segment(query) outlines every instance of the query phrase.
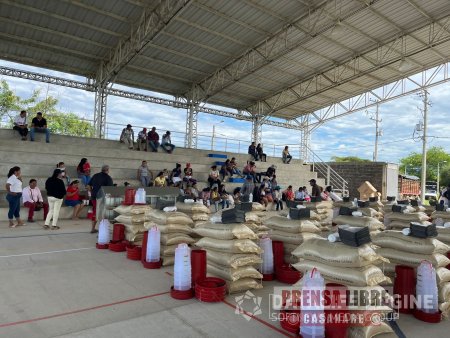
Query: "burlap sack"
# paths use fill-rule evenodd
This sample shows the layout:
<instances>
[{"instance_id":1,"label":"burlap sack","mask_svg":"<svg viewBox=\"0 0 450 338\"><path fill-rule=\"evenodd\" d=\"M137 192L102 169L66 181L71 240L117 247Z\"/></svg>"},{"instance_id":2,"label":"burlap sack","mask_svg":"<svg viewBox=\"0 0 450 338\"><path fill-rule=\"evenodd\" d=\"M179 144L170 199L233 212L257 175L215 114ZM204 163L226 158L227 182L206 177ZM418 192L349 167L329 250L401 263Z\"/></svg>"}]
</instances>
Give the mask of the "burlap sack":
<instances>
[{"instance_id":1,"label":"burlap sack","mask_svg":"<svg viewBox=\"0 0 450 338\"><path fill-rule=\"evenodd\" d=\"M443 317L447 319L450 317L450 300L449 302L439 303L439 309L441 312Z\"/></svg>"},{"instance_id":2,"label":"burlap sack","mask_svg":"<svg viewBox=\"0 0 450 338\"><path fill-rule=\"evenodd\" d=\"M114 211L121 215L131 215L144 214L152 209L150 205L131 205L127 206L123 205L120 205L114 209Z\"/></svg>"},{"instance_id":3,"label":"burlap sack","mask_svg":"<svg viewBox=\"0 0 450 338\"><path fill-rule=\"evenodd\" d=\"M175 249L176 249L178 245L161 245L160 250L161 257L162 256L174 256L175 254Z\"/></svg>"},{"instance_id":4,"label":"burlap sack","mask_svg":"<svg viewBox=\"0 0 450 338\"><path fill-rule=\"evenodd\" d=\"M209 221L209 215L205 213L195 213L193 214L192 215L192 220L195 221Z\"/></svg>"},{"instance_id":5,"label":"burlap sack","mask_svg":"<svg viewBox=\"0 0 450 338\"><path fill-rule=\"evenodd\" d=\"M283 248L284 254L288 254L291 255L293 251L297 249L299 245L295 244L285 243L283 243ZM313 237L316 238L321 238L319 237Z\"/></svg>"},{"instance_id":6,"label":"burlap sack","mask_svg":"<svg viewBox=\"0 0 450 338\"><path fill-rule=\"evenodd\" d=\"M245 278L249 278L262 279L262 274L256 270L253 266L243 266L245 267L232 268L224 266L217 265L211 262L208 262L207 267L207 273L217 277L222 278L228 281L236 281Z\"/></svg>"},{"instance_id":7,"label":"burlap sack","mask_svg":"<svg viewBox=\"0 0 450 338\"><path fill-rule=\"evenodd\" d=\"M178 224L193 225L194 223L190 217L185 214L181 212L166 212L158 210L152 210L145 213L145 221L152 221L158 224Z\"/></svg>"},{"instance_id":8,"label":"burlap sack","mask_svg":"<svg viewBox=\"0 0 450 338\"><path fill-rule=\"evenodd\" d=\"M301 233L295 234L282 231L273 230L270 232L270 236L272 240L283 241L281 242L299 245L305 241L310 239L313 238L320 238L320 234L308 233Z\"/></svg>"},{"instance_id":9,"label":"burlap sack","mask_svg":"<svg viewBox=\"0 0 450 338\"><path fill-rule=\"evenodd\" d=\"M142 244L143 236L143 232L137 233L131 233L125 232L125 239L131 243L132 243L135 245L140 245Z\"/></svg>"},{"instance_id":10,"label":"burlap sack","mask_svg":"<svg viewBox=\"0 0 450 338\"><path fill-rule=\"evenodd\" d=\"M307 260L300 260L300 262L293 265L296 269L304 273L313 269L317 268L323 277L335 283L339 283L344 285L357 286L374 286L383 283L391 283L390 279L384 275L380 268L373 265L369 265L359 268L345 268L333 266Z\"/></svg>"},{"instance_id":11,"label":"burlap sack","mask_svg":"<svg viewBox=\"0 0 450 338\"><path fill-rule=\"evenodd\" d=\"M266 209L262 204L255 202L253 202L252 205L252 211L265 211Z\"/></svg>"},{"instance_id":12,"label":"burlap sack","mask_svg":"<svg viewBox=\"0 0 450 338\"><path fill-rule=\"evenodd\" d=\"M333 207L333 202L331 201L323 201L319 202L304 202L303 205L308 208L313 209L318 209L316 210L323 209L332 209Z\"/></svg>"},{"instance_id":13,"label":"burlap sack","mask_svg":"<svg viewBox=\"0 0 450 338\"><path fill-rule=\"evenodd\" d=\"M299 220L294 220L290 219L280 216L274 216L264 221L264 225L274 230L282 231L288 233L300 233L304 232L313 233L320 233L320 226L317 221L313 221L305 219Z\"/></svg>"},{"instance_id":14,"label":"burlap sack","mask_svg":"<svg viewBox=\"0 0 450 338\"><path fill-rule=\"evenodd\" d=\"M436 269L436 273L437 283L442 285L443 284L449 282L450 282L450 270L444 267L441 267Z\"/></svg>"},{"instance_id":15,"label":"burlap sack","mask_svg":"<svg viewBox=\"0 0 450 338\"><path fill-rule=\"evenodd\" d=\"M162 266L167 266L174 265L174 261L175 257L173 256L161 256L162 262Z\"/></svg>"},{"instance_id":16,"label":"burlap sack","mask_svg":"<svg viewBox=\"0 0 450 338\"><path fill-rule=\"evenodd\" d=\"M186 225L178 224L173 224L159 225L153 222L145 222L143 226L147 229L153 228L151 227L156 226L160 230L161 234L166 234L179 233L190 234L193 232L192 228Z\"/></svg>"},{"instance_id":17,"label":"burlap sack","mask_svg":"<svg viewBox=\"0 0 450 338\"><path fill-rule=\"evenodd\" d=\"M379 336L380 338L387 334L391 334L395 336L394 332L390 326L386 322L381 322L380 325L360 326L350 326L347 332L349 338L373 338Z\"/></svg>"},{"instance_id":18,"label":"burlap sack","mask_svg":"<svg viewBox=\"0 0 450 338\"><path fill-rule=\"evenodd\" d=\"M259 215L255 212L249 212L245 213L245 221L257 224L261 224L261 219Z\"/></svg>"},{"instance_id":19,"label":"burlap sack","mask_svg":"<svg viewBox=\"0 0 450 338\"><path fill-rule=\"evenodd\" d=\"M144 233L147 229L145 228L143 223L132 224L124 223L123 223L125 227L125 233L128 234L133 234ZM128 216L123 216L126 217Z\"/></svg>"},{"instance_id":20,"label":"burlap sack","mask_svg":"<svg viewBox=\"0 0 450 338\"><path fill-rule=\"evenodd\" d=\"M434 238L419 238L411 236L407 236L403 235L401 231L390 230L386 230L375 235L371 235L372 242L376 245L385 248L390 248L402 251L426 255L436 253L446 254L450 250L449 246Z\"/></svg>"},{"instance_id":21,"label":"burlap sack","mask_svg":"<svg viewBox=\"0 0 450 338\"><path fill-rule=\"evenodd\" d=\"M198 214L209 214L211 210L202 203L190 203L178 202L176 203L177 211L182 212L186 214L193 214L191 215Z\"/></svg>"},{"instance_id":22,"label":"burlap sack","mask_svg":"<svg viewBox=\"0 0 450 338\"><path fill-rule=\"evenodd\" d=\"M446 282L448 283L445 283L438 285L438 292L439 302L450 302L450 282Z\"/></svg>"},{"instance_id":23,"label":"burlap sack","mask_svg":"<svg viewBox=\"0 0 450 338\"><path fill-rule=\"evenodd\" d=\"M298 258L290 254L285 254L284 257L284 262L288 264L293 265L299 262Z\"/></svg>"},{"instance_id":24,"label":"burlap sack","mask_svg":"<svg viewBox=\"0 0 450 338\"><path fill-rule=\"evenodd\" d=\"M361 217L347 216L340 215L334 218L333 219L333 223L335 223L338 225L343 225L347 224L351 226L360 227L369 227L369 230L377 230L384 229L384 227L383 223L376 219L371 217L363 216Z\"/></svg>"},{"instance_id":25,"label":"burlap sack","mask_svg":"<svg viewBox=\"0 0 450 338\"><path fill-rule=\"evenodd\" d=\"M209 249L207 251L207 261L214 263L217 265L225 266L233 268L243 267L244 266L262 264L262 259L258 255L254 254L233 254L216 251Z\"/></svg>"},{"instance_id":26,"label":"burlap sack","mask_svg":"<svg viewBox=\"0 0 450 338\"><path fill-rule=\"evenodd\" d=\"M378 254L388 259L391 263L399 265L404 265L412 267L418 267L423 260L427 260L436 268L440 267L444 267L450 263L450 259L441 254L437 253L428 255L411 253L393 249L389 248L377 248L376 251Z\"/></svg>"},{"instance_id":27,"label":"burlap sack","mask_svg":"<svg viewBox=\"0 0 450 338\"><path fill-rule=\"evenodd\" d=\"M363 267L371 264L376 265L380 264L383 262L389 262L387 260L376 253L369 243L358 247L351 247L339 242L332 243L325 239L319 238L313 238L305 242L292 252L292 255L302 259L309 260L338 267Z\"/></svg>"},{"instance_id":28,"label":"burlap sack","mask_svg":"<svg viewBox=\"0 0 450 338\"><path fill-rule=\"evenodd\" d=\"M258 238L254 231L253 231L244 224L220 224L222 223L214 224L210 223L206 223L194 228L194 232L202 237L206 237L225 240L238 239L256 239Z\"/></svg>"},{"instance_id":29,"label":"burlap sack","mask_svg":"<svg viewBox=\"0 0 450 338\"><path fill-rule=\"evenodd\" d=\"M446 222L450 220L450 212L442 211L434 211L433 213L432 211L431 218L433 219L442 218Z\"/></svg>"},{"instance_id":30,"label":"burlap sack","mask_svg":"<svg viewBox=\"0 0 450 338\"><path fill-rule=\"evenodd\" d=\"M385 214L385 218L387 218L392 221L398 220L399 221L417 222L422 221L426 221L430 218L424 213L422 212L406 213L402 213L393 212Z\"/></svg>"},{"instance_id":31,"label":"burlap sack","mask_svg":"<svg viewBox=\"0 0 450 338\"><path fill-rule=\"evenodd\" d=\"M227 289L230 294L244 291L252 289L259 289L263 288L262 284L257 280L250 278L244 278L236 281L227 281Z\"/></svg>"},{"instance_id":32,"label":"burlap sack","mask_svg":"<svg viewBox=\"0 0 450 338\"><path fill-rule=\"evenodd\" d=\"M369 207L370 208L359 208L358 211L362 212L363 216L371 217L375 217L376 218L381 216L381 213L374 209Z\"/></svg>"},{"instance_id":33,"label":"burlap sack","mask_svg":"<svg viewBox=\"0 0 450 338\"><path fill-rule=\"evenodd\" d=\"M196 241L189 236L189 235L181 233L170 233L166 234L161 234L161 244L164 245L176 245L182 243L191 244L195 242Z\"/></svg>"},{"instance_id":34,"label":"burlap sack","mask_svg":"<svg viewBox=\"0 0 450 338\"><path fill-rule=\"evenodd\" d=\"M145 218L144 214L137 214L135 215L120 215L115 218L115 221L119 223L133 225L143 225L144 221L145 223Z\"/></svg>"},{"instance_id":35,"label":"burlap sack","mask_svg":"<svg viewBox=\"0 0 450 338\"><path fill-rule=\"evenodd\" d=\"M223 240L208 238L201 238L196 244L196 246L203 248L207 250L210 249L223 252L230 253L253 253L260 254L261 250L259 246L254 242L250 240L246 239L227 240Z\"/></svg>"}]
</instances>

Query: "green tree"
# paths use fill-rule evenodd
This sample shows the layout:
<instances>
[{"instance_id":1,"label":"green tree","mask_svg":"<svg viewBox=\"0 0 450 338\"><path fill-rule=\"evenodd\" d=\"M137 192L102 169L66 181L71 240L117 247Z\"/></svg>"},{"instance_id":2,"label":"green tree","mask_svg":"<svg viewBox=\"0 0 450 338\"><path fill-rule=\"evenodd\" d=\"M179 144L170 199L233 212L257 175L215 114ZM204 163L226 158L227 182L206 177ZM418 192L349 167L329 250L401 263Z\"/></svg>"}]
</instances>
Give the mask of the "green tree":
<instances>
[{"instance_id":1,"label":"green tree","mask_svg":"<svg viewBox=\"0 0 450 338\"><path fill-rule=\"evenodd\" d=\"M72 113L66 113L62 112L57 109L58 99L47 95L43 100L39 100L40 90L35 90L30 98L24 99L16 95L5 80L1 80L0 85L0 120L5 116L9 116L8 126L12 128L12 120L19 110L27 110L29 113L29 122L34 117L34 113L39 111L43 113L48 122L48 126L52 133L57 134L86 137L92 137L94 134L94 128L89 122L79 118L78 114Z\"/></svg>"},{"instance_id":2,"label":"green tree","mask_svg":"<svg viewBox=\"0 0 450 338\"><path fill-rule=\"evenodd\" d=\"M440 171L440 186L442 189L442 187L450 185L450 166L448 165L441 170Z\"/></svg>"},{"instance_id":3,"label":"green tree","mask_svg":"<svg viewBox=\"0 0 450 338\"><path fill-rule=\"evenodd\" d=\"M450 154L445 151L442 147L432 147L427 150L427 168L426 179L432 181L437 181L437 167L438 163L442 163L440 165L441 169L445 169L445 165L441 162L447 161L446 165L450 164ZM399 169L400 173L405 173L405 166L407 174L416 176L421 177L422 155L421 153L413 152L410 155L400 160L401 165ZM442 177L443 170L441 170L441 181Z\"/></svg>"},{"instance_id":4,"label":"green tree","mask_svg":"<svg viewBox=\"0 0 450 338\"><path fill-rule=\"evenodd\" d=\"M367 159L363 159L355 156L349 156L343 157L333 156L332 158L331 156L331 161L336 162L363 162L363 163L367 162L371 162L371 161Z\"/></svg>"}]
</instances>

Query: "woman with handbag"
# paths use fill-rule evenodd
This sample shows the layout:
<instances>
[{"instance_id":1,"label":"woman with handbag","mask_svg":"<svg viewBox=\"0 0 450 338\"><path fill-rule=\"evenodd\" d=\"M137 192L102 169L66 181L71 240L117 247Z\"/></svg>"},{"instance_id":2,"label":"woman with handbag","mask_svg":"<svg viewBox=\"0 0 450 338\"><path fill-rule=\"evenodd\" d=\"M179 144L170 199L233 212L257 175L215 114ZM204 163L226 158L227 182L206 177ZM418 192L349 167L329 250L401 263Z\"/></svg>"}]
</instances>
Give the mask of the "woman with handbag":
<instances>
[{"instance_id":1,"label":"woman with handbag","mask_svg":"<svg viewBox=\"0 0 450 338\"><path fill-rule=\"evenodd\" d=\"M7 176L6 188L7 192L6 198L9 204L9 209L8 213L9 225L10 228L14 228L25 224L20 218L20 201L22 193L22 185L21 172L20 167L16 166L10 169ZM17 225L13 221L14 216L17 219Z\"/></svg>"},{"instance_id":2,"label":"woman with handbag","mask_svg":"<svg viewBox=\"0 0 450 338\"><path fill-rule=\"evenodd\" d=\"M29 209L28 214L28 222L34 222L33 217L35 211L40 211L42 208L44 213L43 218L45 220L47 216L49 207L48 203L44 202L40 189L37 186L37 180L32 178L29 182L29 186L23 189L22 194L23 205Z\"/></svg>"}]
</instances>

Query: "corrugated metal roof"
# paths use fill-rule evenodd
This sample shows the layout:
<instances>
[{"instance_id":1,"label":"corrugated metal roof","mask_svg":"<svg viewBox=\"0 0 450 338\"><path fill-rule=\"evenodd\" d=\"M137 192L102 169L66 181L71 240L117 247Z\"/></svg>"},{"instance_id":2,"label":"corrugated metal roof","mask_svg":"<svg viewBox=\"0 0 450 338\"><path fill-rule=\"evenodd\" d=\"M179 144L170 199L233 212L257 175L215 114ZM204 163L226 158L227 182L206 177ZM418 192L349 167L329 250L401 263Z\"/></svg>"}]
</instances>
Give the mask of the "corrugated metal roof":
<instances>
[{"instance_id":1,"label":"corrugated metal roof","mask_svg":"<svg viewBox=\"0 0 450 338\"><path fill-rule=\"evenodd\" d=\"M270 115L281 118L294 118L408 75L448 61L450 54L450 30L447 26L450 15L449 0L412 1L373 0L369 2L357 0L318 0L314 1L274 0L186 0L185 6L171 17L140 53L120 68L115 79L117 83L179 96L186 95L197 84L204 92L204 97L209 103L247 110L262 100L274 106ZM141 17L145 7L154 11L162 1L108 0L0 0L0 58L95 78L102 62L107 62L110 54L122 39L129 38L131 31ZM407 73L398 72L398 66L404 53L412 65ZM334 68L352 60L358 60L339 70ZM343 28L338 34L335 28L339 20Z\"/></svg>"}]
</instances>

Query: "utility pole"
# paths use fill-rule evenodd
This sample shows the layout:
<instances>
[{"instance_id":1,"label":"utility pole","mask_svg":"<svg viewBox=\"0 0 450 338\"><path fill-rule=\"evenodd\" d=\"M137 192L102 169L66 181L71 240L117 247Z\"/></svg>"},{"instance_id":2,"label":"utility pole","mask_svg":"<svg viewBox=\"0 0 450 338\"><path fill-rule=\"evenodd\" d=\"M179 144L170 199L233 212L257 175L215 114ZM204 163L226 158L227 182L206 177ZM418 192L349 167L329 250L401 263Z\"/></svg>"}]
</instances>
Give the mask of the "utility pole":
<instances>
[{"instance_id":1,"label":"utility pole","mask_svg":"<svg viewBox=\"0 0 450 338\"><path fill-rule=\"evenodd\" d=\"M425 200L426 179L427 165L427 131L428 117L427 119L428 111L428 107L430 104L428 100L428 96L429 94L426 89L423 89L423 94L422 96L424 108L423 109L423 125L422 148L422 157L421 180L421 196L422 204Z\"/></svg>"},{"instance_id":2,"label":"utility pole","mask_svg":"<svg viewBox=\"0 0 450 338\"><path fill-rule=\"evenodd\" d=\"M379 125L382 121L383 120L379 118L379 104L377 101L376 107L375 118L373 115L369 117L371 119L369 120L375 121L376 129L375 137L375 141L373 157L373 162L377 162L378 150L378 145L379 137L383 136L382 135L382 131L379 127Z\"/></svg>"}]
</instances>

